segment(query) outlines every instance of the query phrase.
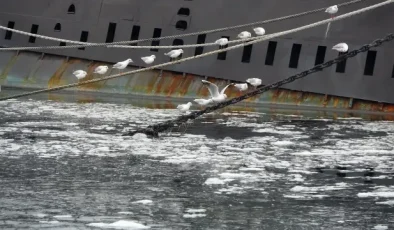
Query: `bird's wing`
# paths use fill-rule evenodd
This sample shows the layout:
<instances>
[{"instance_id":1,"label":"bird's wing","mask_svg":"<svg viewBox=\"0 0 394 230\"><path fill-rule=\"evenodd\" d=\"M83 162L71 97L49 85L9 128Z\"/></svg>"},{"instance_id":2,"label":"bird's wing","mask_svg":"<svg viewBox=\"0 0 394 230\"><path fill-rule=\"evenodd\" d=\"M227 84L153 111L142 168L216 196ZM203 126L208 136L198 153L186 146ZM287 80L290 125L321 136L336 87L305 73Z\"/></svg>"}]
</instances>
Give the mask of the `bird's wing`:
<instances>
[{"instance_id":1,"label":"bird's wing","mask_svg":"<svg viewBox=\"0 0 394 230\"><path fill-rule=\"evenodd\" d=\"M167 56L172 55L174 52L174 50L172 50L167 53L164 54Z\"/></svg>"},{"instance_id":2,"label":"bird's wing","mask_svg":"<svg viewBox=\"0 0 394 230\"><path fill-rule=\"evenodd\" d=\"M333 46L333 50L335 48L342 48L344 45L344 43L338 43L340 44L335 44L337 45Z\"/></svg>"},{"instance_id":3,"label":"bird's wing","mask_svg":"<svg viewBox=\"0 0 394 230\"><path fill-rule=\"evenodd\" d=\"M216 97L219 96L219 90L217 86L217 85L214 84L208 81L204 80L202 80L204 86L205 85L207 87L212 97Z\"/></svg>"},{"instance_id":4,"label":"bird's wing","mask_svg":"<svg viewBox=\"0 0 394 230\"><path fill-rule=\"evenodd\" d=\"M149 58L147 57L141 57L142 60L145 61Z\"/></svg>"},{"instance_id":5,"label":"bird's wing","mask_svg":"<svg viewBox=\"0 0 394 230\"><path fill-rule=\"evenodd\" d=\"M225 90L230 86L235 84L233 83L227 85L222 89L221 94L224 94Z\"/></svg>"},{"instance_id":6,"label":"bird's wing","mask_svg":"<svg viewBox=\"0 0 394 230\"><path fill-rule=\"evenodd\" d=\"M82 73L81 72L81 70L77 70L72 73L75 75Z\"/></svg>"},{"instance_id":7,"label":"bird's wing","mask_svg":"<svg viewBox=\"0 0 394 230\"><path fill-rule=\"evenodd\" d=\"M122 66L122 62L119 62L115 64L112 66L116 68Z\"/></svg>"}]
</instances>

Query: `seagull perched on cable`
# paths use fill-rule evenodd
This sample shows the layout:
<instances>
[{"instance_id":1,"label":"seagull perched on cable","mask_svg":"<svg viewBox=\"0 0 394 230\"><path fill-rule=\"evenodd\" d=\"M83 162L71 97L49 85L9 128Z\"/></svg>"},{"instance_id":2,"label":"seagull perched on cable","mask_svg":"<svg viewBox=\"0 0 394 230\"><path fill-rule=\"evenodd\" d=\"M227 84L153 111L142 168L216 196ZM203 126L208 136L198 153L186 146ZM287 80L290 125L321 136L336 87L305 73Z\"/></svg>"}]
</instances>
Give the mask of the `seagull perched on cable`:
<instances>
[{"instance_id":1,"label":"seagull perched on cable","mask_svg":"<svg viewBox=\"0 0 394 230\"><path fill-rule=\"evenodd\" d=\"M251 33L247 31L244 31L240 33L236 36L241 39L250 38L251 37Z\"/></svg>"},{"instance_id":2,"label":"seagull perched on cable","mask_svg":"<svg viewBox=\"0 0 394 230\"><path fill-rule=\"evenodd\" d=\"M195 102L200 105L207 105L213 102L213 100L211 99L194 99L194 103Z\"/></svg>"},{"instance_id":3,"label":"seagull perched on cable","mask_svg":"<svg viewBox=\"0 0 394 230\"><path fill-rule=\"evenodd\" d=\"M215 44L217 44L221 47L222 47L228 44L228 39L226 38L221 38L217 40L216 39Z\"/></svg>"},{"instance_id":4,"label":"seagull perched on cable","mask_svg":"<svg viewBox=\"0 0 394 230\"><path fill-rule=\"evenodd\" d=\"M262 80L258 78L250 78L246 80L246 82L255 87L255 88L260 85L262 84Z\"/></svg>"},{"instance_id":5,"label":"seagull perched on cable","mask_svg":"<svg viewBox=\"0 0 394 230\"><path fill-rule=\"evenodd\" d=\"M225 95L224 93L227 88L231 85L235 85L233 83L229 84L222 89L220 93L218 88L219 87L215 84L205 80L202 80L203 85L207 87L210 93L212 101L218 103L225 101L225 100L227 97L226 93Z\"/></svg>"},{"instance_id":6,"label":"seagull perched on cable","mask_svg":"<svg viewBox=\"0 0 394 230\"><path fill-rule=\"evenodd\" d=\"M189 102L185 104L181 104L177 106L177 109L183 112L185 112L189 110L192 104L193 103Z\"/></svg>"},{"instance_id":7,"label":"seagull perched on cable","mask_svg":"<svg viewBox=\"0 0 394 230\"><path fill-rule=\"evenodd\" d=\"M130 59L124 60L126 61L119 62L115 64L114 64L112 68L119 69L119 71L126 68L129 63L133 62L132 59L128 58Z\"/></svg>"},{"instance_id":8,"label":"seagull perched on cable","mask_svg":"<svg viewBox=\"0 0 394 230\"><path fill-rule=\"evenodd\" d=\"M77 70L73 72L73 76L74 74L78 79L79 80L85 78L87 74L87 72L82 70Z\"/></svg>"},{"instance_id":9,"label":"seagull perched on cable","mask_svg":"<svg viewBox=\"0 0 394 230\"><path fill-rule=\"evenodd\" d=\"M93 73L104 74L108 71L108 66L100 66L96 67Z\"/></svg>"},{"instance_id":10,"label":"seagull perched on cable","mask_svg":"<svg viewBox=\"0 0 394 230\"><path fill-rule=\"evenodd\" d=\"M248 88L248 83L243 83L241 84L234 84L234 86L238 89L240 90L238 91L246 91Z\"/></svg>"},{"instance_id":11,"label":"seagull perched on cable","mask_svg":"<svg viewBox=\"0 0 394 230\"><path fill-rule=\"evenodd\" d=\"M256 35L261 36L263 36L265 33L265 29L261 27L258 27L253 29Z\"/></svg>"},{"instance_id":12,"label":"seagull perched on cable","mask_svg":"<svg viewBox=\"0 0 394 230\"><path fill-rule=\"evenodd\" d=\"M340 52L347 52L348 50L348 45L345 43L340 43L332 47L333 50L336 50Z\"/></svg>"},{"instance_id":13,"label":"seagull perched on cable","mask_svg":"<svg viewBox=\"0 0 394 230\"><path fill-rule=\"evenodd\" d=\"M183 49L173 49L175 50L171 50L170 52L163 54L170 57L171 58L176 58L182 54L184 52Z\"/></svg>"},{"instance_id":14,"label":"seagull perched on cable","mask_svg":"<svg viewBox=\"0 0 394 230\"><path fill-rule=\"evenodd\" d=\"M141 59L147 64L152 64L154 61L156 57L155 55L149 55L151 56L141 57Z\"/></svg>"},{"instance_id":15,"label":"seagull perched on cable","mask_svg":"<svg viewBox=\"0 0 394 230\"><path fill-rule=\"evenodd\" d=\"M327 13L331 15L336 14L338 11L338 6L336 5L335 5L328 7L325 11L325 13ZM335 16L331 16L332 20L334 17Z\"/></svg>"}]
</instances>

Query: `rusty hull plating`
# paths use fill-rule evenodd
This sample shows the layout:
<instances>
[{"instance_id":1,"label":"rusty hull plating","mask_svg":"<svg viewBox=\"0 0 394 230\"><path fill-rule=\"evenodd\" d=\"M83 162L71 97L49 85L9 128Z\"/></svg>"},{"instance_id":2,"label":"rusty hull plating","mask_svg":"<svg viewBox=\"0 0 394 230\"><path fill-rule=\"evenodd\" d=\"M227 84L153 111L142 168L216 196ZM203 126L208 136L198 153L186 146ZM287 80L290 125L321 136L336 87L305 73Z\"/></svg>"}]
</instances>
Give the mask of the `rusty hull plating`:
<instances>
[{"instance_id":1,"label":"rusty hull plating","mask_svg":"<svg viewBox=\"0 0 394 230\"><path fill-rule=\"evenodd\" d=\"M65 57L52 55L42 55L30 52L2 52L0 55L0 85L18 88L48 88L76 82L78 79L73 76L72 72L78 69L86 70L88 74L82 81L101 77L103 75L93 74L94 69L99 65L110 65L112 64L76 59L69 59ZM201 84L201 80L205 77L189 74L181 74L168 71L152 70L105 81L81 86L77 88L72 88L67 90L80 91L84 91L121 94L128 94L144 96L159 96L165 98L186 98L190 99L199 98L206 98L209 94L208 90ZM320 109L340 110L349 113L367 112L378 113L386 120L394 120L394 105L357 99L312 93L296 91L284 89L276 89L267 92L257 97L250 98L244 101L243 105L241 110L253 111L258 104L265 105L287 106L300 108L302 107L311 110L322 110ZM207 77L207 80L216 84L221 88L228 84L228 80L223 80ZM243 94L234 87L230 87L226 92L229 98L235 97ZM159 108L176 108L176 103L168 102L159 106ZM117 73L116 70L110 68L106 75ZM129 67L123 71L137 69L134 67ZM147 107L155 107L153 104ZM52 97L50 93L48 97Z\"/></svg>"}]
</instances>

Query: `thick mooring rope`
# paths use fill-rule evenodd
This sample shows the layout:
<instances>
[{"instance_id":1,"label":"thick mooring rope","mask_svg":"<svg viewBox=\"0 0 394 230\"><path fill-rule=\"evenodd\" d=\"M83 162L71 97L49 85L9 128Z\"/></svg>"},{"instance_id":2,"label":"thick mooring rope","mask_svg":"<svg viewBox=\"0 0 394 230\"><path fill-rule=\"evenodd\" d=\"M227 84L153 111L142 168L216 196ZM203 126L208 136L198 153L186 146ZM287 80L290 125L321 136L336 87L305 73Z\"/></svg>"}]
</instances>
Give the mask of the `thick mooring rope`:
<instances>
[{"instance_id":1,"label":"thick mooring rope","mask_svg":"<svg viewBox=\"0 0 394 230\"><path fill-rule=\"evenodd\" d=\"M137 73L155 69L191 60L196 59L215 54L235 49L267 40L277 37L301 31L307 29L330 23L336 21L344 19L359 14L393 3L394 0L387 0L387 1L344 14L336 17L332 19L328 19L324 20L304 26L289 30L265 36L262 37L249 42L209 52L198 55L177 60L148 67L127 72L90 80L61 86L24 93L1 98L0 97L0 101L32 95L36 94L49 92L64 89L98 82L116 78L123 76Z\"/></svg>"},{"instance_id":2,"label":"thick mooring rope","mask_svg":"<svg viewBox=\"0 0 394 230\"><path fill-rule=\"evenodd\" d=\"M394 34L388 34L387 36L381 39L378 39L369 44L363 46L356 50L351 51L334 59L319 65L317 65L310 69L297 74L272 84L265 86L260 86L255 90L246 94L218 104L213 106L208 107L203 110L191 112L190 114L181 116L173 120L171 120L154 125L149 126L146 128L139 129L135 131L130 131L122 136L133 135L138 133L142 133L154 137L158 137L159 133L170 129L174 127L185 123L190 120L194 120L203 115L225 107L242 101L249 98L263 93L267 91L284 85L305 77L311 74L318 72L335 64L350 58L354 57L360 53L365 52L372 48L380 46L386 42L392 41L394 38Z\"/></svg>"},{"instance_id":3,"label":"thick mooring rope","mask_svg":"<svg viewBox=\"0 0 394 230\"><path fill-rule=\"evenodd\" d=\"M51 49L66 49L73 48L92 47L105 46L109 48L126 48L126 46L115 46L120 45L135 44L141 42L146 42L162 40L167 39L171 39L202 34L208 34L237 29L251 26L260 25L296 18L299 17L324 11L328 7L313 10L287 16L255 22L233 26L209 30L176 35L166 36L155 38L149 38L131 41L121 41L109 43L92 43L76 41L41 35L13 29L0 25L0 29L6 30L28 36L31 36L43 39L74 44L78 45L62 46L52 46L30 47L18 47L0 48L0 51L19 50L28 50ZM192 47L207 46L215 44L213 43L208 43L204 44L196 44L196 46L187 45L183 46L144 46L143 48L149 49L152 48L160 49L161 48L187 48ZM361 2L367 0L354 0L344 3L338 4L338 7L346 6ZM138 48L138 46L130 46L131 49Z\"/></svg>"}]
</instances>

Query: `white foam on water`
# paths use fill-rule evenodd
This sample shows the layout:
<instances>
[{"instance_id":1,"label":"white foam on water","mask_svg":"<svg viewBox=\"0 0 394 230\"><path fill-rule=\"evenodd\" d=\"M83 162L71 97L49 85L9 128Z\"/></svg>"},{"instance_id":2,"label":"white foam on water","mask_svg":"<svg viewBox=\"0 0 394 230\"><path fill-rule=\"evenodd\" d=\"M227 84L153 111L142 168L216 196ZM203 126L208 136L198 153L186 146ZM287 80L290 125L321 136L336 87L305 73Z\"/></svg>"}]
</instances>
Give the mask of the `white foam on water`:
<instances>
[{"instance_id":1,"label":"white foam on water","mask_svg":"<svg viewBox=\"0 0 394 230\"><path fill-rule=\"evenodd\" d=\"M201 213L206 212L206 209L194 209L190 208L188 209L184 212L193 213Z\"/></svg>"},{"instance_id":2,"label":"white foam on water","mask_svg":"<svg viewBox=\"0 0 394 230\"><path fill-rule=\"evenodd\" d=\"M184 213L183 218L199 218L207 216L205 215L207 214L195 213L193 214L185 214Z\"/></svg>"},{"instance_id":3,"label":"white foam on water","mask_svg":"<svg viewBox=\"0 0 394 230\"><path fill-rule=\"evenodd\" d=\"M385 230L389 228L387 227L389 226L380 224L373 227L375 228L373 229L378 230Z\"/></svg>"},{"instance_id":4,"label":"white foam on water","mask_svg":"<svg viewBox=\"0 0 394 230\"><path fill-rule=\"evenodd\" d=\"M225 184L225 181L218 178L208 178L204 183L204 184L209 185L221 185Z\"/></svg>"},{"instance_id":5,"label":"white foam on water","mask_svg":"<svg viewBox=\"0 0 394 230\"><path fill-rule=\"evenodd\" d=\"M146 205L151 204L154 202L151 200L138 200L140 201L135 201L131 203L139 204L143 204Z\"/></svg>"},{"instance_id":6,"label":"white foam on water","mask_svg":"<svg viewBox=\"0 0 394 230\"><path fill-rule=\"evenodd\" d=\"M86 225L92 227L105 228L124 229L150 229L150 227L139 223L137 222L126 220L120 220L113 223L107 224L109 223L90 223Z\"/></svg>"},{"instance_id":7,"label":"white foam on water","mask_svg":"<svg viewBox=\"0 0 394 230\"><path fill-rule=\"evenodd\" d=\"M357 196L361 198L374 197L379 197L390 198L394 197L394 186L387 187L383 186L381 187L377 187L377 189L371 192L362 192L357 194Z\"/></svg>"}]
</instances>

